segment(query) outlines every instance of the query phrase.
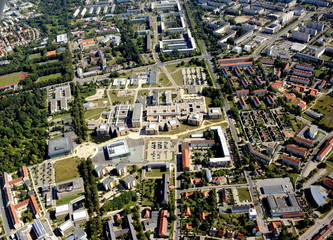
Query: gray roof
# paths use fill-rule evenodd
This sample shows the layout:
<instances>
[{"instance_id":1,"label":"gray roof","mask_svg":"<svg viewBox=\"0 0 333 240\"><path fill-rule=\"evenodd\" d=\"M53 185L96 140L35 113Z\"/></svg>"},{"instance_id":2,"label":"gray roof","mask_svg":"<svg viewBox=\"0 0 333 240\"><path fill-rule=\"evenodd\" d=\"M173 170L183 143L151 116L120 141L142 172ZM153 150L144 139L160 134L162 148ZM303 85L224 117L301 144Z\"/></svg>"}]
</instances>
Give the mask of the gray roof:
<instances>
[{"instance_id":1,"label":"gray roof","mask_svg":"<svg viewBox=\"0 0 333 240\"><path fill-rule=\"evenodd\" d=\"M136 121L137 122L141 121L143 112L142 113L143 107L142 103L135 103L134 105L132 117L132 121Z\"/></svg>"},{"instance_id":2,"label":"gray roof","mask_svg":"<svg viewBox=\"0 0 333 240\"><path fill-rule=\"evenodd\" d=\"M311 185L310 188L310 192L314 201L315 201L316 205L319 206L325 205L327 203L322 194L320 190L320 187L318 186Z\"/></svg>"},{"instance_id":3,"label":"gray roof","mask_svg":"<svg viewBox=\"0 0 333 240\"><path fill-rule=\"evenodd\" d=\"M32 226L33 226L34 233L35 233L37 237L41 237L45 235L46 233L46 232L42 223L40 220L35 220L37 221L33 222Z\"/></svg>"},{"instance_id":4,"label":"gray roof","mask_svg":"<svg viewBox=\"0 0 333 240\"><path fill-rule=\"evenodd\" d=\"M106 235L106 239L109 240L116 240L116 237L113 226L114 222L112 218L111 220L109 220L106 224L106 229L105 227Z\"/></svg>"},{"instance_id":5,"label":"gray roof","mask_svg":"<svg viewBox=\"0 0 333 240\"><path fill-rule=\"evenodd\" d=\"M135 229L134 228L132 219L131 215L126 215L125 218L126 218L129 229L129 238L132 240L137 240L136 233Z\"/></svg>"},{"instance_id":6,"label":"gray roof","mask_svg":"<svg viewBox=\"0 0 333 240\"><path fill-rule=\"evenodd\" d=\"M104 185L105 185L109 184L113 182L113 179L108 177L106 178L102 181L103 186Z\"/></svg>"},{"instance_id":7,"label":"gray roof","mask_svg":"<svg viewBox=\"0 0 333 240\"><path fill-rule=\"evenodd\" d=\"M125 185L126 184L128 184L136 180L133 176L128 176L124 178Z\"/></svg>"},{"instance_id":8,"label":"gray roof","mask_svg":"<svg viewBox=\"0 0 333 240\"><path fill-rule=\"evenodd\" d=\"M126 164L124 163L120 163L116 165L116 169L118 170L122 169L126 167Z\"/></svg>"},{"instance_id":9,"label":"gray roof","mask_svg":"<svg viewBox=\"0 0 333 240\"><path fill-rule=\"evenodd\" d=\"M262 187L263 193L264 194L282 194L284 193L284 189L282 185L273 185L271 186L266 186Z\"/></svg>"},{"instance_id":10,"label":"gray roof","mask_svg":"<svg viewBox=\"0 0 333 240\"><path fill-rule=\"evenodd\" d=\"M162 195L162 204L167 204L169 199L169 175L167 174L163 174L162 177L163 190Z\"/></svg>"},{"instance_id":11,"label":"gray roof","mask_svg":"<svg viewBox=\"0 0 333 240\"><path fill-rule=\"evenodd\" d=\"M288 194L288 201L289 203L287 204L285 197L280 197L278 198L272 195L268 196L267 198L269 207L270 207L272 215L273 214L285 214L298 212L302 212L302 210L299 205L295 196L295 194Z\"/></svg>"},{"instance_id":12,"label":"gray roof","mask_svg":"<svg viewBox=\"0 0 333 240\"><path fill-rule=\"evenodd\" d=\"M333 173L332 173L327 176L331 179L333 179Z\"/></svg>"},{"instance_id":13,"label":"gray roof","mask_svg":"<svg viewBox=\"0 0 333 240\"><path fill-rule=\"evenodd\" d=\"M60 137L60 138L49 140L48 147L48 155L51 157L55 155L62 154L66 154L71 152L73 147L73 144L70 138L68 137Z\"/></svg>"},{"instance_id":14,"label":"gray roof","mask_svg":"<svg viewBox=\"0 0 333 240\"><path fill-rule=\"evenodd\" d=\"M96 165L95 171L97 172L101 171L105 169L105 166L99 165L97 167Z\"/></svg>"},{"instance_id":15,"label":"gray roof","mask_svg":"<svg viewBox=\"0 0 333 240\"><path fill-rule=\"evenodd\" d=\"M248 205L241 205L237 206L234 206L232 207L232 211L249 211L250 208L252 208Z\"/></svg>"}]
</instances>

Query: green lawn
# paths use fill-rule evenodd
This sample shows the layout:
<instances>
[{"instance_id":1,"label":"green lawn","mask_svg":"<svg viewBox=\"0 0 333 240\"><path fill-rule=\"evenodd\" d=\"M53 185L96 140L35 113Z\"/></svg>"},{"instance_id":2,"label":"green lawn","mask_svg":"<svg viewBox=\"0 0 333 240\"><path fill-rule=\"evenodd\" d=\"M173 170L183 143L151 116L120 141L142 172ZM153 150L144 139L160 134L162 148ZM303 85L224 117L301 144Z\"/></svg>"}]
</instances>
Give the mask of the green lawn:
<instances>
[{"instance_id":1,"label":"green lawn","mask_svg":"<svg viewBox=\"0 0 333 240\"><path fill-rule=\"evenodd\" d=\"M79 175L78 166L80 161L79 158L75 157L67 159L66 159L59 161L58 160L55 164L55 180L56 182L60 182L72 179L79 177Z\"/></svg>"},{"instance_id":2,"label":"green lawn","mask_svg":"<svg viewBox=\"0 0 333 240\"><path fill-rule=\"evenodd\" d=\"M119 92L112 90L109 92L113 106L116 102L119 102L121 104L125 104L127 102L131 104L132 102L133 104L133 96L125 97L118 97L117 94Z\"/></svg>"},{"instance_id":3,"label":"green lawn","mask_svg":"<svg viewBox=\"0 0 333 240\"><path fill-rule=\"evenodd\" d=\"M323 114L324 116L320 121L319 123L324 125L330 128L333 128L333 97L328 95L327 95L317 100L316 104L311 108Z\"/></svg>"},{"instance_id":4,"label":"green lawn","mask_svg":"<svg viewBox=\"0 0 333 240\"><path fill-rule=\"evenodd\" d=\"M55 73L57 74L53 74L45 76L39 77L37 80L37 82L41 82L50 80L51 79L58 78L62 76L61 73Z\"/></svg>"},{"instance_id":5,"label":"green lawn","mask_svg":"<svg viewBox=\"0 0 333 240\"><path fill-rule=\"evenodd\" d=\"M205 97L205 103L207 108L209 108L210 103L211 105L212 99L209 97Z\"/></svg>"},{"instance_id":6,"label":"green lawn","mask_svg":"<svg viewBox=\"0 0 333 240\"><path fill-rule=\"evenodd\" d=\"M21 74L13 74L4 76L0 76L0 86L2 86L15 83L18 82L20 82L22 78L22 74L24 73L19 73Z\"/></svg>"},{"instance_id":7,"label":"green lawn","mask_svg":"<svg viewBox=\"0 0 333 240\"><path fill-rule=\"evenodd\" d=\"M237 188L238 194L239 195L239 199L241 202L247 200L251 201L250 192L249 194L249 189L247 188Z\"/></svg>"},{"instance_id":8,"label":"green lawn","mask_svg":"<svg viewBox=\"0 0 333 240\"><path fill-rule=\"evenodd\" d=\"M172 135L182 133L186 134L185 133L185 131L193 130L198 128L201 126L193 126L184 124L180 124L180 128L177 130L175 130L167 132L159 132L160 135Z\"/></svg>"},{"instance_id":9,"label":"green lawn","mask_svg":"<svg viewBox=\"0 0 333 240\"><path fill-rule=\"evenodd\" d=\"M182 71L178 71L172 74L171 75L171 76L175 82L178 86L182 86L183 84L183 78Z\"/></svg>"},{"instance_id":10,"label":"green lawn","mask_svg":"<svg viewBox=\"0 0 333 240\"><path fill-rule=\"evenodd\" d=\"M81 195L73 195L75 196L71 196L63 199L57 200L56 204L59 205L67 204L71 201L79 197Z\"/></svg>"},{"instance_id":11,"label":"green lawn","mask_svg":"<svg viewBox=\"0 0 333 240\"><path fill-rule=\"evenodd\" d=\"M172 86L171 82L170 82L165 73L161 72L163 73L159 73L158 78L159 79L159 83L163 84L162 85L162 86L167 87Z\"/></svg>"},{"instance_id":12,"label":"green lawn","mask_svg":"<svg viewBox=\"0 0 333 240\"><path fill-rule=\"evenodd\" d=\"M141 97L139 96L143 96L147 97L149 93L149 90L139 90L137 94L137 98Z\"/></svg>"},{"instance_id":13,"label":"green lawn","mask_svg":"<svg viewBox=\"0 0 333 240\"><path fill-rule=\"evenodd\" d=\"M314 69L314 73L315 77L319 77L323 72L324 74L324 71L319 69L315 70Z\"/></svg>"},{"instance_id":14,"label":"green lawn","mask_svg":"<svg viewBox=\"0 0 333 240\"><path fill-rule=\"evenodd\" d=\"M39 58L41 57L41 53L34 53L36 54L32 54L28 56L29 61L30 60L34 59Z\"/></svg>"},{"instance_id":15,"label":"green lawn","mask_svg":"<svg viewBox=\"0 0 333 240\"><path fill-rule=\"evenodd\" d=\"M160 169L152 169L150 172L146 171L145 176L148 177L162 177L162 174L165 174L169 172L163 171L159 168Z\"/></svg>"},{"instance_id":16,"label":"green lawn","mask_svg":"<svg viewBox=\"0 0 333 240\"><path fill-rule=\"evenodd\" d=\"M98 119L103 111L106 109L103 108L98 108L94 109L88 110L85 112L85 118L86 120L93 119Z\"/></svg>"}]
</instances>

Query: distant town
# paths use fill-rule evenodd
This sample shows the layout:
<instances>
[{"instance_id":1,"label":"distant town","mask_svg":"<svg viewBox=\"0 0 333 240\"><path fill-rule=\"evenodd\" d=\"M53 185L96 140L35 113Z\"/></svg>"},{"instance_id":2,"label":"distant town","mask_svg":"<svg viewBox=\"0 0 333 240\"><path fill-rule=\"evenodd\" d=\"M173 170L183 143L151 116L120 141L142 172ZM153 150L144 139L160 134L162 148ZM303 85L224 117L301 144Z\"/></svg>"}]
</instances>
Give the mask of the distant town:
<instances>
[{"instance_id":1,"label":"distant town","mask_svg":"<svg viewBox=\"0 0 333 240\"><path fill-rule=\"evenodd\" d=\"M155 239L210 240L217 239L284 240L310 240L333 239L333 2L326 0L168 0L163 1L101 0L0 0L0 190L0 240L144 240Z\"/></svg>"}]
</instances>

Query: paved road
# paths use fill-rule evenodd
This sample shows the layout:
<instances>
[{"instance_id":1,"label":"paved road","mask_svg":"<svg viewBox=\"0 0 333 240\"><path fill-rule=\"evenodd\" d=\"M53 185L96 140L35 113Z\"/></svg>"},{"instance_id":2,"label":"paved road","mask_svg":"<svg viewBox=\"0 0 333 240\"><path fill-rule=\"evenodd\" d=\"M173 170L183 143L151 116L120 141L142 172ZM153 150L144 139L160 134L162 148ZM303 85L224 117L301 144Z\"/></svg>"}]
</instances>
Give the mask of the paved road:
<instances>
[{"instance_id":1,"label":"paved road","mask_svg":"<svg viewBox=\"0 0 333 240\"><path fill-rule=\"evenodd\" d=\"M9 221L12 221L8 219L8 217L6 209L4 205L4 192L2 188L0 190L0 203L1 213L3 221L3 225L6 236L10 236L11 232L10 231ZM2 185L2 177L1 179L1 187Z\"/></svg>"},{"instance_id":2,"label":"paved road","mask_svg":"<svg viewBox=\"0 0 333 240\"><path fill-rule=\"evenodd\" d=\"M310 240L314 237L313 236L317 234L321 228L322 228L327 224L333 219L333 209L325 218L321 219L316 219L315 224L306 231L303 235L299 237L299 240Z\"/></svg>"},{"instance_id":3,"label":"paved road","mask_svg":"<svg viewBox=\"0 0 333 240\"><path fill-rule=\"evenodd\" d=\"M264 239L266 239L265 234L269 232L266 224L263 219L264 219L264 215L265 216L263 211L261 205L257 191L257 190L253 181L250 175L250 171L243 171L245 172L245 176L249 185L250 192L252 199L255 204L255 208L257 212L257 222L260 227L261 227Z\"/></svg>"},{"instance_id":4,"label":"paved road","mask_svg":"<svg viewBox=\"0 0 333 240\"><path fill-rule=\"evenodd\" d=\"M215 189L232 188L240 188L249 187L249 184L234 184L230 185L224 185L208 186L198 187L186 189L179 190L180 193L195 191L205 191Z\"/></svg>"}]
</instances>

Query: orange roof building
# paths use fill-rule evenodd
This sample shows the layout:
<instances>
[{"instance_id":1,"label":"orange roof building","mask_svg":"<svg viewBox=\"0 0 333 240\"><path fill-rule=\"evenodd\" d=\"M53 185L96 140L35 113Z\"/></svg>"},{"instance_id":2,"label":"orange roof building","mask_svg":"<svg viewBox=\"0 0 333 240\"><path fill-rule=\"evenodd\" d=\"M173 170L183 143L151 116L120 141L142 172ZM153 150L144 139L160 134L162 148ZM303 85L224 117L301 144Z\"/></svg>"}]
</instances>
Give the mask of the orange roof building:
<instances>
[{"instance_id":1,"label":"orange roof building","mask_svg":"<svg viewBox=\"0 0 333 240\"><path fill-rule=\"evenodd\" d=\"M46 56L47 54L47 56L51 56L56 54L56 50L51 51L47 52Z\"/></svg>"},{"instance_id":2,"label":"orange roof building","mask_svg":"<svg viewBox=\"0 0 333 240\"><path fill-rule=\"evenodd\" d=\"M331 151L333 147L333 137L331 138L327 141L325 146L319 153L316 158L317 160L322 161Z\"/></svg>"},{"instance_id":3,"label":"orange roof building","mask_svg":"<svg viewBox=\"0 0 333 240\"><path fill-rule=\"evenodd\" d=\"M167 231L168 223L167 217L168 213L168 211L167 210L161 210L159 221L159 230L158 235L161 237L167 237L168 235Z\"/></svg>"},{"instance_id":4,"label":"orange roof building","mask_svg":"<svg viewBox=\"0 0 333 240\"><path fill-rule=\"evenodd\" d=\"M186 148L182 150L182 167L183 171L189 171L190 167L189 153L189 149L187 148Z\"/></svg>"},{"instance_id":5,"label":"orange roof building","mask_svg":"<svg viewBox=\"0 0 333 240\"><path fill-rule=\"evenodd\" d=\"M193 192L185 192L184 197L187 198L193 195L195 193Z\"/></svg>"},{"instance_id":6,"label":"orange roof building","mask_svg":"<svg viewBox=\"0 0 333 240\"><path fill-rule=\"evenodd\" d=\"M185 212L184 210L184 215L189 216L191 215L191 212L190 207L186 207Z\"/></svg>"}]
</instances>

